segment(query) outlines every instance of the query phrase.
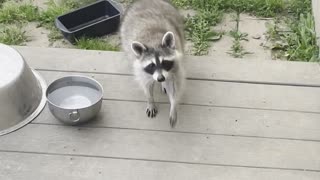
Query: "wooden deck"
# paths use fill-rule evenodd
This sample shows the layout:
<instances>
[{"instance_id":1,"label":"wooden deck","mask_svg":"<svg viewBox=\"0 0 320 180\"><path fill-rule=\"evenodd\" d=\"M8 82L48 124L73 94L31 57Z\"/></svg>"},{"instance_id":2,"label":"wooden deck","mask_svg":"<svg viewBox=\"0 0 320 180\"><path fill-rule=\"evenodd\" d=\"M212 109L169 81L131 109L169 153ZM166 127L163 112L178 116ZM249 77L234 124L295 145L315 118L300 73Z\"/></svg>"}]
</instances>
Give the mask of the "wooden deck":
<instances>
[{"instance_id":1,"label":"wooden deck","mask_svg":"<svg viewBox=\"0 0 320 180\"><path fill-rule=\"evenodd\" d=\"M62 49L50 49L23 47L15 47L26 59L30 66L39 71L48 83L60 77L72 74L80 74L93 77L103 84L105 90L103 106L100 114L96 120L80 127L65 126L52 117L47 108L32 123L13 133L0 137L0 180L7 180L101 180L109 179L114 180L166 180L170 179L197 180L320 180L320 66L315 63L296 63L277 61L252 61L203 57L188 57L186 61L188 76L186 92L179 110L179 122L174 130L170 128L168 117L169 104L167 98L158 91L156 99L159 103L159 113L156 119L148 119L145 114L145 97L134 81L128 64L121 53Z\"/></svg>"}]
</instances>

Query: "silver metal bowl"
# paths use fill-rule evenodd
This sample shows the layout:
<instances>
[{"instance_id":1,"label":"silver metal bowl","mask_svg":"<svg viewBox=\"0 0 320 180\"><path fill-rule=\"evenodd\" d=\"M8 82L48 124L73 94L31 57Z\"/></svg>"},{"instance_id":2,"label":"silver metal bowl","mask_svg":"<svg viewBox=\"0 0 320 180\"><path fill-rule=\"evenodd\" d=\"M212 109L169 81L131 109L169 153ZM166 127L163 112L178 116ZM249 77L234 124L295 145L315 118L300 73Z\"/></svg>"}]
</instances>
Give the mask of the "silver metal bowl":
<instances>
[{"instance_id":1,"label":"silver metal bowl","mask_svg":"<svg viewBox=\"0 0 320 180\"><path fill-rule=\"evenodd\" d=\"M7 134L16 130L22 127L30 122L41 112L44 107L46 103L45 92L46 84L44 80L40 76L40 75L30 68L26 63L21 55L16 50L9 46L0 43L0 135Z\"/></svg>"},{"instance_id":2,"label":"silver metal bowl","mask_svg":"<svg viewBox=\"0 0 320 180\"><path fill-rule=\"evenodd\" d=\"M57 80L50 84L46 92L47 100L49 104L49 108L51 112L56 118L64 123L71 125L76 125L85 122L94 118L99 112L101 108L103 95L103 89L100 83L93 79L88 77L82 76L68 76Z\"/></svg>"}]
</instances>

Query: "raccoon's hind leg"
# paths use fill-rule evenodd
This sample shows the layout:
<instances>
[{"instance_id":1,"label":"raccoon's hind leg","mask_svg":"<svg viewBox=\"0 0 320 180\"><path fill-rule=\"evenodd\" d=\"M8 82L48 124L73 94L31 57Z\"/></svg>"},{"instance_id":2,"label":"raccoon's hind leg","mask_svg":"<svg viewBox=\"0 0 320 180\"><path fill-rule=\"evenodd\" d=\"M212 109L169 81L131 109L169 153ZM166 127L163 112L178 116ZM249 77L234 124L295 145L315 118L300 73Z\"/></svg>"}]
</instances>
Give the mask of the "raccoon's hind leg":
<instances>
[{"instance_id":1,"label":"raccoon's hind leg","mask_svg":"<svg viewBox=\"0 0 320 180\"><path fill-rule=\"evenodd\" d=\"M154 82L151 82L147 83L144 87L144 91L148 101L147 110L146 108L146 113L148 117L152 118L156 117L157 113L158 112L154 102L153 94Z\"/></svg>"}]
</instances>

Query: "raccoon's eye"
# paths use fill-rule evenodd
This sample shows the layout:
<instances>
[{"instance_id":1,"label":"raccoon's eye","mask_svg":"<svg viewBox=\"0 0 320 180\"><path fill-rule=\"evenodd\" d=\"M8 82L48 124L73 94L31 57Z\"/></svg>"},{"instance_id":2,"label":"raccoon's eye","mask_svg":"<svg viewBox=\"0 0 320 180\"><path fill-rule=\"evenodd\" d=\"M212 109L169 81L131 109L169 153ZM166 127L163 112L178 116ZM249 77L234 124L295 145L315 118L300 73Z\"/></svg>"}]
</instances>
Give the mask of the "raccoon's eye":
<instances>
[{"instance_id":1,"label":"raccoon's eye","mask_svg":"<svg viewBox=\"0 0 320 180\"><path fill-rule=\"evenodd\" d=\"M156 69L156 65L153 63L150 64L144 68L145 72L150 73L148 74L153 74L154 73Z\"/></svg>"},{"instance_id":2,"label":"raccoon's eye","mask_svg":"<svg viewBox=\"0 0 320 180\"><path fill-rule=\"evenodd\" d=\"M173 61L163 60L161 66L162 64L162 68L167 71L171 70L173 68L174 62Z\"/></svg>"}]
</instances>

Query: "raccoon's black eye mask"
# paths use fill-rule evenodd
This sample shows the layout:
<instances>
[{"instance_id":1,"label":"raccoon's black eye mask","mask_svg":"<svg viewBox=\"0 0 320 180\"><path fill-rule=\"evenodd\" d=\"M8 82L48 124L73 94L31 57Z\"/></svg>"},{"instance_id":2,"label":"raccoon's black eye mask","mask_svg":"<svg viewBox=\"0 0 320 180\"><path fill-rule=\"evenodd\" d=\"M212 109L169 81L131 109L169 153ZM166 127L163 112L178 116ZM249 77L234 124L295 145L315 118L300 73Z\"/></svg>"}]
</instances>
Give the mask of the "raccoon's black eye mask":
<instances>
[{"instance_id":1,"label":"raccoon's black eye mask","mask_svg":"<svg viewBox=\"0 0 320 180\"><path fill-rule=\"evenodd\" d=\"M156 70L157 69L155 64L153 63L150 64L144 68L144 71L147 72L147 73L152 75Z\"/></svg>"},{"instance_id":2,"label":"raccoon's black eye mask","mask_svg":"<svg viewBox=\"0 0 320 180\"><path fill-rule=\"evenodd\" d=\"M160 65L160 61L157 65L153 63L152 63L145 67L144 69L145 73L146 71L147 73L153 75L156 70L160 70L162 69L166 71L170 71L173 67L174 66L174 62L173 61L163 60Z\"/></svg>"},{"instance_id":3,"label":"raccoon's black eye mask","mask_svg":"<svg viewBox=\"0 0 320 180\"><path fill-rule=\"evenodd\" d=\"M161 64L161 66L164 70L169 71L173 68L174 62L173 61L163 60Z\"/></svg>"}]
</instances>

